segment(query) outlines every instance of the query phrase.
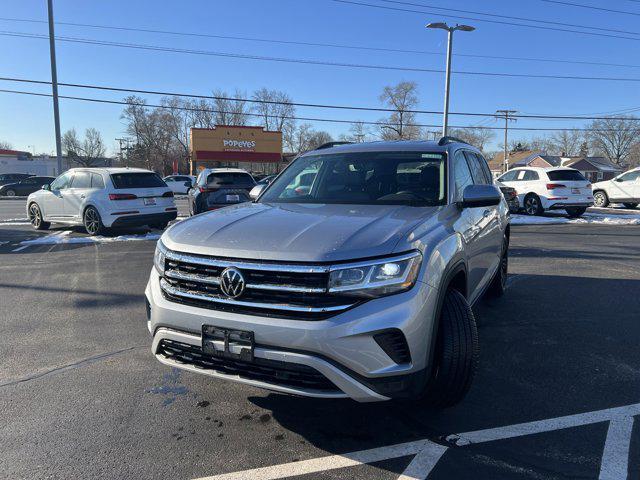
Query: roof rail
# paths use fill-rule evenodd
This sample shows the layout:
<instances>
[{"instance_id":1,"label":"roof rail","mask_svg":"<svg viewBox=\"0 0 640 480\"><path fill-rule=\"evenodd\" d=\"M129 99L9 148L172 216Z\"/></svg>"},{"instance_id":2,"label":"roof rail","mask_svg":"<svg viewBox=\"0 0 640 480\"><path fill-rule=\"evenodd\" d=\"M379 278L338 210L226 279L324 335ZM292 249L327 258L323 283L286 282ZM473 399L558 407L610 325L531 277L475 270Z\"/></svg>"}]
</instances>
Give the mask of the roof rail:
<instances>
[{"instance_id":1,"label":"roof rail","mask_svg":"<svg viewBox=\"0 0 640 480\"><path fill-rule=\"evenodd\" d=\"M456 137L450 136L443 136L438 142L438 146L443 146L454 142L467 144L469 143L465 141Z\"/></svg>"},{"instance_id":2,"label":"roof rail","mask_svg":"<svg viewBox=\"0 0 640 480\"><path fill-rule=\"evenodd\" d=\"M315 150L319 150L326 149L341 145L350 144L354 142L342 141L331 141L333 142L328 142L321 145L316 148Z\"/></svg>"}]
</instances>

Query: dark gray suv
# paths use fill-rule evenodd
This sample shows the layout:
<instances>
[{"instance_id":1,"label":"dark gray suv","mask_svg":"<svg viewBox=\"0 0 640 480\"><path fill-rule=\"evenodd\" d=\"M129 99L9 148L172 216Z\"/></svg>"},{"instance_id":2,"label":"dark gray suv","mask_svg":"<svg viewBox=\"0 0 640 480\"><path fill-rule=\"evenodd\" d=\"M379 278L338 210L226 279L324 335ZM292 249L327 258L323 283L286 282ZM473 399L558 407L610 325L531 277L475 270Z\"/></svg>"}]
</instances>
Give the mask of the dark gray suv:
<instances>
[{"instance_id":1,"label":"dark gray suv","mask_svg":"<svg viewBox=\"0 0 640 480\"><path fill-rule=\"evenodd\" d=\"M169 227L158 243L146 293L148 305L148 327L153 337L153 353L163 364L207 375L287 393L324 398L348 397L362 402L412 397L442 408L460 402L470 387L478 359L478 338L472 306L486 291L499 296L505 291L510 227L507 203L493 183L486 161L476 148L446 136L438 142L418 141L360 143L321 148L298 157L251 203L238 204L186 220Z\"/></svg>"}]
</instances>

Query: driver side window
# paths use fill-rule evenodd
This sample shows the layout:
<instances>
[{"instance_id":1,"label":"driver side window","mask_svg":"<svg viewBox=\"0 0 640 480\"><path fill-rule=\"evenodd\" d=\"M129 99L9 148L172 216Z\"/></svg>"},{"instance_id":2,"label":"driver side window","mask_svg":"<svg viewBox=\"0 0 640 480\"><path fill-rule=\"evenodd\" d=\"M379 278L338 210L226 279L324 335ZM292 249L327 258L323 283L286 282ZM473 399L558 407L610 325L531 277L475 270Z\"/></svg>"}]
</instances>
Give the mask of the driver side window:
<instances>
[{"instance_id":1,"label":"driver side window","mask_svg":"<svg viewBox=\"0 0 640 480\"><path fill-rule=\"evenodd\" d=\"M73 175L71 172L67 172L57 178L51 185L51 190L63 190L69 188Z\"/></svg>"},{"instance_id":2,"label":"driver side window","mask_svg":"<svg viewBox=\"0 0 640 480\"><path fill-rule=\"evenodd\" d=\"M454 156L454 172L455 194L454 202L462 201L463 197L463 192L466 187L474 183L468 164L462 151L458 151Z\"/></svg>"}]
</instances>

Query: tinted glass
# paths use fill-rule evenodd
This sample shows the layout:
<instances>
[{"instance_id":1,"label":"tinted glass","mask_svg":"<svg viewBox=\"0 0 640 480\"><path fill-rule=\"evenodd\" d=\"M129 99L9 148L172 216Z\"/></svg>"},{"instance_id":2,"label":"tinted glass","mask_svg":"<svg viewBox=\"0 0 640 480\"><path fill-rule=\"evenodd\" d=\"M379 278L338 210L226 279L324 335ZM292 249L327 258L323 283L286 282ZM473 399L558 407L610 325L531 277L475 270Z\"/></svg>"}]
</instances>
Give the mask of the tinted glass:
<instances>
[{"instance_id":1,"label":"tinted glass","mask_svg":"<svg viewBox=\"0 0 640 480\"><path fill-rule=\"evenodd\" d=\"M475 153L466 151L464 153L471 171L473 179L475 184L488 184L492 183L490 177L487 177L481 165L481 161Z\"/></svg>"},{"instance_id":2,"label":"tinted glass","mask_svg":"<svg viewBox=\"0 0 640 480\"><path fill-rule=\"evenodd\" d=\"M38 180L38 177L32 177L24 179L23 179L18 182L21 184L26 185L37 184Z\"/></svg>"},{"instance_id":3,"label":"tinted glass","mask_svg":"<svg viewBox=\"0 0 640 480\"><path fill-rule=\"evenodd\" d=\"M165 182L156 174L152 172L128 172L126 173L111 174L111 178L115 188L117 189L138 188L143 188L166 187Z\"/></svg>"},{"instance_id":4,"label":"tinted glass","mask_svg":"<svg viewBox=\"0 0 640 480\"><path fill-rule=\"evenodd\" d=\"M74 188L90 188L91 184L91 178L89 172L76 172L71 187Z\"/></svg>"},{"instance_id":5,"label":"tinted glass","mask_svg":"<svg viewBox=\"0 0 640 480\"><path fill-rule=\"evenodd\" d=\"M405 152L360 152L352 153L299 156L272 184L261 198L262 202L321 203L344 204L389 204L419 206L437 205L446 203L445 173L445 158L439 153Z\"/></svg>"},{"instance_id":6,"label":"tinted glass","mask_svg":"<svg viewBox=\"0 0 640 480\"><path fill-rule=\"evenodd\" d=\"M51 190L62 190L68 188L72 178L74 174L67 172L56 178L56 179L51 185Z\"/></svg>"},{"instance_id":7,"label":"tinted glass","mask_svg":"<svg viewBox=\"0 0 640 480\"><path fill-rule=\"evenodd\" d=\"M638 180L639 177L640 179L640 170L636 171L628 172L617 178L625 181L634 181Z\"/></svg>"},{"instance_id":8,"label":"tinted glass","mask_svg":"<svg viewBox=\"0 0 640 480\"><path fill-rule=\"evenodd\" d=\"M518 172L516 171L509 171L500 177L498 180L502 182L510 181L514 181L516 178Z\"/></svg>"},{"instance_id":9,"label":"tinted glass","mask_svg":"<svg viewBox=\"0 0 640 480\"><path fill-rule=\"evenodd\" d=\"M216 173L212 173L207 176L206 182L208 185L229 186L237 186L235 185L246 186L253 185L256 183L248 173L238 172L218 172Z\"/></svg>"},{"instance_id":10,"label":"tinted glass","mask_svg":"<svg viewBox=\"0 0 640 480\"><path fill-rule=\"evenodd\" d=\"M537 172L529 170L528 170L526 171L525 172L523 178L524 181L532 181L539 180L539 176Z\"/></svg>"},{"instance_id":11,"label":"tinted glass","mask_svg":"<svg viewBox=\"0 0 640 480\"><path fill-rule=\"evenodd\" d=\"M579 171L573 170L556 170L547 172L549 179L555 181L586 181L586 179Z\"/></svg>"},{"instance_id":12,"label":"tinted glass","mask_svg":"<svg viewBox=\"0 0 640 480\"><path fill-rule=\"evenodd\" d=\"M97 188L99 189L104 188L104 181L101 175L95 173L91 173L91 188Z\"/></svg>"},{"instance_id":13,"label":"tinted glass","mask_svg":"<svg viewBox=\"0 0 640 480\"><path fill-rule=\"evenodd\" d=\"M473 184L473 178L465 157L461 152L457 152L454 156L454 180L456 192L455 197L456 201L461 201L463 197L463 192L466 187Z\"/></svg>"}]
</instances>

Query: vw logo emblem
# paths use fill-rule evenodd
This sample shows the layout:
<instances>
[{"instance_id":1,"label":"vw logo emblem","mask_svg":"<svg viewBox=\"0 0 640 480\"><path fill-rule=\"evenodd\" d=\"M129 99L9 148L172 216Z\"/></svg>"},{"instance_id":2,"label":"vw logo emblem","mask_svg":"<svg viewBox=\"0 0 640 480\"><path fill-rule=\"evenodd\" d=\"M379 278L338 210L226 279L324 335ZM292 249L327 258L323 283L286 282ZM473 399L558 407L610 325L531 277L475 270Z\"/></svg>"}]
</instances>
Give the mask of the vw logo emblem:
<instances>
[{"instance_id":1,"label":"vw logo emblem","mask_svg":"<svg viewBox=\"0 0 640 480\"><path fill-rule=\"evenodd\" d=\"M237 268L229 267L223 271L220 277L220 289L227 297L234 298L239 297L244 292L245 286L245 281L243 275Z\"/></svg>"}]
</instances>

